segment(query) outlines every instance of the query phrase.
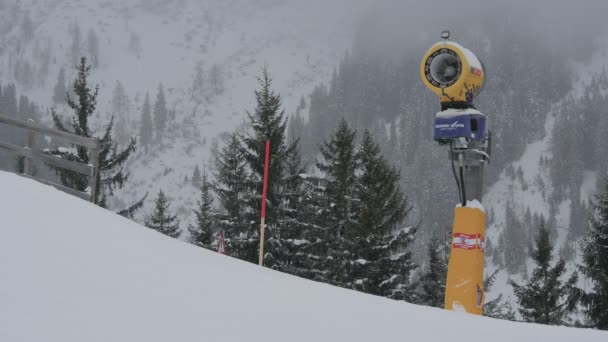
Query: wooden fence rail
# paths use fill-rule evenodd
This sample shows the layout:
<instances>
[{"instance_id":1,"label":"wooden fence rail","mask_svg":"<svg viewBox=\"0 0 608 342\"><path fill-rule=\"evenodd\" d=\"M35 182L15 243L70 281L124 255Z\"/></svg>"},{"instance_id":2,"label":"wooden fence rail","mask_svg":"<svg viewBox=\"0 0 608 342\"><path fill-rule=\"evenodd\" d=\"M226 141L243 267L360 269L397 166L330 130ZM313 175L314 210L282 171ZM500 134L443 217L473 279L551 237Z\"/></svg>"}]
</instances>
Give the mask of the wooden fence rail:
<instances>
[{"instance_id":1,"label":"wooden fence rail","mask_svg":"<svg viewBox=\"0 0 608 342\"><path fill-rule=\"evenodd\" d=\"M98 173L99 171L99 144L98 140L84 137L71 133L47 127L32 121L22 121L0 114L0 123L26 130L27 134L26 145L24 147L1 141L2 137L0 137L0 149L7 150L16 155L24 158L23 176L54 187L62 191L89 201L95 202ZM56 167L76 172L87 176L89 181L89 192L84 192L73 189L45 180L33 177L32 172L32 164L33 160L39 160ZM36 134L61 138L72 144L85 147L90 151L89 157L91 164L86 164L68 160L34 149L34 143Z\"/></svg>"}]
</instances>

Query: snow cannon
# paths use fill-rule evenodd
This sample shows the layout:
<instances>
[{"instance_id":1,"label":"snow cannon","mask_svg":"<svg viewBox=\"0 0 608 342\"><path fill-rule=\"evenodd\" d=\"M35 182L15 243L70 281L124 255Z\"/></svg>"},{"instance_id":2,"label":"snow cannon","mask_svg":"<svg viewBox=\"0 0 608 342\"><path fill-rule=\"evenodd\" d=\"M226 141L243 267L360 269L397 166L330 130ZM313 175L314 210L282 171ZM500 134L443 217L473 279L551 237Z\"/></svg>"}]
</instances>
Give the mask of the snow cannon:
<instances>
[{"instance_id":1,"label":"snow cannon","mask_svg":"<svg viewBox=\"0 0 608 342\"><path fill-rule=\"evenodd\" d=\"M442 144L446 144L455 139L463 138L468 140L485 141L487 137L486 126L486 116L480 112L474 109L466 109L462 110L456 109L448 109L436 114L434 124L434 140Z\"/></svg>"},{"instance_id":2,"label":"snow cannon","mask_svg":"<svg viewBox=\"0 0 608 342\"><path fill-rule=\"evenodd\" d=\"M473 314L482 315L485 297L483 283L486 216L482 203L484 166L490 162L491 150L491 133L487 128L488 124L486 116L474 108L473 101L483 88L485 81L485 71L482 63L472 52L456 43L449 41L450 31L443 31L441 37L443 41L434 45L425 54L420 65L420 72L424 85L440 97L441 111L435 115L434 126L434 139L441 145L449 145L449 156L452 172L457 185L460 204L454 210L453 237L446 281L444 308L448 310L460 310Z\"/></svg>"},{"instance_id":3,"label":"snow cannon","mask_svg":"<svg viewBox=\"0 0 608 342\"><path fill-rule=\"evenodd\" d=\"M420 72L421 77L426 87L439 96L442 110L453 108L463 109L470 108L474 108L473 103L474 98L482 91L485 81L485 71L482 62L469 50L457 43L449 41L450 35L450 31L444 31L442 34L443 41L432 46L426 53L421 61Z\"/></svg>"}]
</instances>

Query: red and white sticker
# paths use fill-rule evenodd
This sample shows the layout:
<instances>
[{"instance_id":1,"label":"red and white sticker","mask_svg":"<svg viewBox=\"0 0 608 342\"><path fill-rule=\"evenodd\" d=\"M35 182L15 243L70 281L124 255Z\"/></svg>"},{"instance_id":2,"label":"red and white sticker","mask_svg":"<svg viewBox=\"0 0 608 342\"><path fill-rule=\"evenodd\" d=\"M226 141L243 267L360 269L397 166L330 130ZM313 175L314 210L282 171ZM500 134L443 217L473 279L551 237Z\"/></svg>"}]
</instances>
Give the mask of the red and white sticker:
<instances>
[{"instance_id":1,"label":"red and white sticker","mask_svg":"<svg viewBox=\"0 0 608 342\"><path fill-rule=\"evenodd\" d=\"M454 233L453 238L453 248L457 248L461 249L470 250L478 249L483 251L485 247L485 237L479 234L474 234Z\"/></svg>"}]
</instances>

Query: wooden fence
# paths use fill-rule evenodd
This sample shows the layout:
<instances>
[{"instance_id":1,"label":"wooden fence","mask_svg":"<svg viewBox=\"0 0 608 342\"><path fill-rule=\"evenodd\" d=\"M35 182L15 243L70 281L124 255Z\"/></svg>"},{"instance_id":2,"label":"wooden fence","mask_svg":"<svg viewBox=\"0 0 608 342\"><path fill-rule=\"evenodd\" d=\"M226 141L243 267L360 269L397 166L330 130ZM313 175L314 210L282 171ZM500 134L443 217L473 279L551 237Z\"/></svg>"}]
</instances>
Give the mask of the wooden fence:
<instances>
[{"instance_id":1,"label":"wooden fence","mask_svg":"<svg viewBox=\"0 0 608 342\"><path fill-rule=\"evenodd\" d=\"M98 140L84 137L71 133L47 127L36 123L31 120L27 122L8 117L0 114L0 123L10 126L26 130L26 146L19 146L2 141L2 137L0 137L0 148L7 150L16 155L24 158L23 176L54 187L62 191L89 201L94 202L96 194L97 181L99 169L98 165L99 161L99 144ZM89 192L84 192L80 191L58 184L45 180L37 178L32 175L32 164L33 160L39 160L50 165L60 168L76 172L88 176L89 184ZM89 157L91 165L68 160L34 149L34 143L36 134L61 138L69 143L87 148L90 152Z\"/></svg>"}]
</instances>

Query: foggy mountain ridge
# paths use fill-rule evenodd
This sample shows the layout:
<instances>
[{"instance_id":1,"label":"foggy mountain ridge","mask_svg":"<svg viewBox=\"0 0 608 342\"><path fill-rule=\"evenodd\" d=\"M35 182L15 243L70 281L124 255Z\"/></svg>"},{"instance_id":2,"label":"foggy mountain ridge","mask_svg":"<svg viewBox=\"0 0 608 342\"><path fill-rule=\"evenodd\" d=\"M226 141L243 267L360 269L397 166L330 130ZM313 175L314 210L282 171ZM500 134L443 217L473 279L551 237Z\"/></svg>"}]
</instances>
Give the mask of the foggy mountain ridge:
<instances>
[{"instance_id":1,"label":"foggy mountain ridge","mask_svg":"<svg viewBox=\"0 0 608 342\"><path fill-rule=\"evenodd\" d=\"M74 65L81 54L91 58L90 35L94 36L98 42L94 59L100 63L92 69L91 81L100 86L98 109L99 118L91 118L96 123L105 122L111 114L115 115L117 136L124 145L130 135L138 138L142 105L147 93L153 103L161 83L166 93L167 105L171 121L166 135L153 143L158 147L146 154L141 147L129 166L132 182L124 191L118 191L113 207L120 207L132 202L147 192L154 193L163 188L174 200L174 205L182 216L192 218L191 208L195 203L197 189L184 179L192 177L195 167L210 169L211 152L224 135L240 125L255 102L254 91L262 66L267 64L287 108L295 108L301 97L306 95L316 83L328 80L332 69L352 40L352 11L334 11L316 15L315 24L305 18L312 16L310 6L296 1L119 1L89 2L85 1L13 2L0 0L1 35L0 50L0 83L17 83L19 94L24 94L40 106L39 120L50 125L48 109L52 106L65 115L69 114L65 105L53 100L53 91L62 67L65 71L64 84L67 89L75 75ZM221 83L217 90L210 82L213 70L218 72ZM271 22L266 21L266 16L276 18ZM140 213L147 212L147 205Z\"/></svg>"}]
</instances>

